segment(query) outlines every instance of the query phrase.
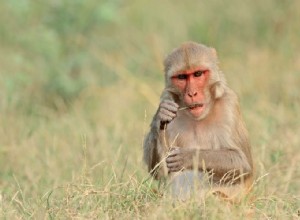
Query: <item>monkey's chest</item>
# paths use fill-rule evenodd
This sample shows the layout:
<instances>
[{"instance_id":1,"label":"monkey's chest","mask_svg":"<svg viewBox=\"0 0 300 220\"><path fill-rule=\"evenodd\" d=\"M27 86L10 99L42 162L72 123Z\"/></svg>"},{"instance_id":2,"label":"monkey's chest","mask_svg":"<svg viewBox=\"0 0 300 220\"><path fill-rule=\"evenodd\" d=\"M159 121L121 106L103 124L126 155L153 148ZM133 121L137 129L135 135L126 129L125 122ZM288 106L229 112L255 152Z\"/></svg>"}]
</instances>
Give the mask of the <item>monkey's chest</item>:
<instances>
[{"instance_id":1,"label":"monkey's chest","mask_svg":"<svg viewBox=\"0 0 300 220\"><path fill-rule=\"evenodd\" d=\"M220 141L221 137L220 132L215 132L214 130L207 128L199 126L193 126L186 124L182 124L176 123L176 121L173 122L175 123L170 123L166 131L166 137L165 137L168 143L169 147L188 147L202 149L219 149L220 147Z\"/></svg>"}]
</instances>

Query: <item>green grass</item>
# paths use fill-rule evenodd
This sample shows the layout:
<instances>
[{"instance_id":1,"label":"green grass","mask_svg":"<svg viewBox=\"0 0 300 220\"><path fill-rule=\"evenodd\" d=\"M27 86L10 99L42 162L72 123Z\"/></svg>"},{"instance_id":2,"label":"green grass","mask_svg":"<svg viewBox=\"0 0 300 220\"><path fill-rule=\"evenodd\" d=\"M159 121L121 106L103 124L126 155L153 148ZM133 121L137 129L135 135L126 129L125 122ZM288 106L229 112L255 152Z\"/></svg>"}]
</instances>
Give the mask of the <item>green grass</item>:
<instances>
[{"instance_id":1,"label":"green grass","mask_svg":"<svg viewBox=\"0 0 300 220\"><path fill-rule=\"evenodd\" d=\"M300 143L300 54L300 2L295 0L237 1L140 1L136 0L122 1L72 0L54 1L4 0L0 7L0 183L0 217L6 219L118 219L243 219L247 216L257 219L297 219L300 214L300 157L298 151ZM148 175L142 160L142 142L159 101L159 96L164 84L162 62L165 54L186 40L192 40L216 47L220 60L220 65L226 76L229 84L239 95L243 114L250 134L258 179L251 195L238 205L230 205L212 196L201 202L193 200L176 205Z\"/></svg>"}]
</instances>

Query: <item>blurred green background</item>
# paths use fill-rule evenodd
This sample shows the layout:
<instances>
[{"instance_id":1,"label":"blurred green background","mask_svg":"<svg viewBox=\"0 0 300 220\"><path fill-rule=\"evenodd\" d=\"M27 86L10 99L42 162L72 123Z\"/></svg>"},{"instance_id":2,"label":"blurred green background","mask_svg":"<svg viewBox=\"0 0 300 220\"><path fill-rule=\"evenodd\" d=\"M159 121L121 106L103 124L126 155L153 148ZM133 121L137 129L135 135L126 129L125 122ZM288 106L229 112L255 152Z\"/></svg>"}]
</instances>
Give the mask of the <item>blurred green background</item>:
<instances>
[{"instance_id":1,"label":"blurred green background","mask_svg":"<svg viewBox=\"0 0 300 220\"><path fill-rule=\"evenodd\" d=\"M258 178L267 174L260 182L253 205L263 215L277 218L295 216L299 207L300 185L299 155L300 133L300 1L295 0L207 1L202 0L176 1L113 0L109 1L89 0L2 0L0 7L0 181L0 215L7 218L115 218L121 216L125 218L142 218L146 216L167 219L180 215L171 207L160 204L160 208L147 212L149 207L157 207L157 197L147 198L148 192L140 190L147 173L142 161L142 141L157 107L164 82L162 62L166 54L185 41L192 40L214 47L218 52L221 68L227 77L228 83L239 95L242 110L251 138ZM171 210L167 214L161 210Z\"/></svg>"}]
</instances>

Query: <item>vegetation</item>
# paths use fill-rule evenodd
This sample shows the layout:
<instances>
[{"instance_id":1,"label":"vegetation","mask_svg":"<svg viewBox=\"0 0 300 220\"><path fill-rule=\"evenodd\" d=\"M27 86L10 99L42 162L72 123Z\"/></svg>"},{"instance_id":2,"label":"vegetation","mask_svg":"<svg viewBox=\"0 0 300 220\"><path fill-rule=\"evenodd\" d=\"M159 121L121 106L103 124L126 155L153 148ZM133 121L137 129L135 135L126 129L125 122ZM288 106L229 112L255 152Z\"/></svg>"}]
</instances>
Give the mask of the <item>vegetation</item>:
<instances>
[{"instance_id":1,"label":"vegetation","mask_svg":"<svg viewBox=\"0 0 300 220\"><path fill-rule=\"evenodd\" d=\"M0 197L0 217L7 219L118 219L243 219L247 216L259 219L298 219L300 214L300 156L298 152L300 143L300 53L300 2L295 0L197 1L144 1L132 0L124 1L74 0L54 1L4 0L0 6ZM157 183L150 178L142 161L142 142L158 103L164 83L162 63L165 54L186 40L193 40L215 47L218 52L221 66L230 85L239 95L243 112L252 142L257 174L257 182L251 195L238 205L232 205L212 197L201 202L193 200L176 204L162 192Z\"/></svg>"}]
</instances>

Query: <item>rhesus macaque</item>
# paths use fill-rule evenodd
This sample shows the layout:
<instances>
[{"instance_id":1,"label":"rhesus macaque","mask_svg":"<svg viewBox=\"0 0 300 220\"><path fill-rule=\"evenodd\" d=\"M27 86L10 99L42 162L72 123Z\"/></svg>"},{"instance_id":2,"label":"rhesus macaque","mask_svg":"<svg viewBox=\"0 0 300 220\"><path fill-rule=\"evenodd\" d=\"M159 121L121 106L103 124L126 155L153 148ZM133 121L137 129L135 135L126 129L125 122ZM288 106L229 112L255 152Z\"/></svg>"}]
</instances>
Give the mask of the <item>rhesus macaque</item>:
<instances>
[{"instance_id":1,"label":"rhesus macaque","mask_svg":"<svg viewBox=\"0 0 300 220\"><path fill-rule=\"evenodd\" d=\"M226 198L230 199L247 192L252 183L253 173L253 164L250 145L247 132L240 111L237 95L228 87L223 73L219 70L217 54L214 48L188 41L172 51L166 58L164 62L165 80L165 88L162 93L160 104L151 124L151 128L144 142L144 160L148 167L149 172L157 179L164 177L170 178L174 196L182 197L179 193L190 194L189 184L193 185L196 180L200 182L204 180L204 175L208 176L209 187L212 192Z\"/></svg>"}]
</instances>

